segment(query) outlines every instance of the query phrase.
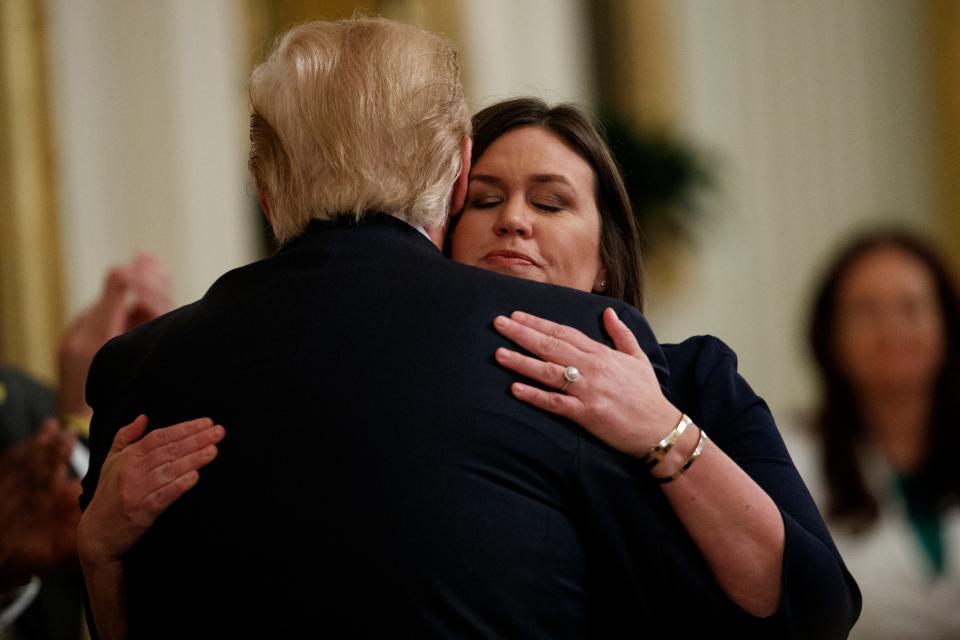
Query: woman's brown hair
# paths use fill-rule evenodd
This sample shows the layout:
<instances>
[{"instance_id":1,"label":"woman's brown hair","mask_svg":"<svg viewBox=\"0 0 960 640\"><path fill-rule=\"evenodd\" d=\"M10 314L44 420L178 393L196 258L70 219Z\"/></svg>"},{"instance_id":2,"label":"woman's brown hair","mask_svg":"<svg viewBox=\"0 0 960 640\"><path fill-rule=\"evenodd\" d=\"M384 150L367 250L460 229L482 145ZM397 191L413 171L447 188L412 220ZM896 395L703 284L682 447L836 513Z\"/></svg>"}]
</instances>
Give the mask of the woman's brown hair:
<instances>
[{"instance_id":1,"label":"woman's brown hair","mask_svg":"<svg viewBox=\"0 0 960 640\"><path fill-rule=\"evenodd\" d=\"M600 259L607 272L608 285L602 294L620 299L642 310L643 300L643 280L639 233L620 171L603 138L588 116L574 105L562 104L551 107L539 99L524 97L499 102L480 111L473 117L473 163L477 161L496 139L513 129L524 126L537 126L545 128L557 135L591 166L596 177L596 202L601 221Z\"/></svg>"}]
</instances>

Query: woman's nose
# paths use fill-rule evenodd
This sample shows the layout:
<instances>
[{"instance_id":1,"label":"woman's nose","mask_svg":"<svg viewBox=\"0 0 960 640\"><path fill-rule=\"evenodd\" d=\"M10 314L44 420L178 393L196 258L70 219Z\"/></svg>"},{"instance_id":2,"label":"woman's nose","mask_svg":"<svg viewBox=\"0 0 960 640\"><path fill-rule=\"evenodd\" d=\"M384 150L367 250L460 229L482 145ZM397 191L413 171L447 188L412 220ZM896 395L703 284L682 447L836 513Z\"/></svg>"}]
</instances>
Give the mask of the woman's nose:
<instances>
[{"instance_id":1,"label":"woman's nose","mask_svg":"<svg viewBox=\"0 0 960 640\"><path fill-rule=\"evenodd\" d=\"M500 210L496 220L494 230L497 236L515 235L525 238L532 236L532 230L531 219L521 203L514 203L508 202Z\"/></svg>"}]
</instances>

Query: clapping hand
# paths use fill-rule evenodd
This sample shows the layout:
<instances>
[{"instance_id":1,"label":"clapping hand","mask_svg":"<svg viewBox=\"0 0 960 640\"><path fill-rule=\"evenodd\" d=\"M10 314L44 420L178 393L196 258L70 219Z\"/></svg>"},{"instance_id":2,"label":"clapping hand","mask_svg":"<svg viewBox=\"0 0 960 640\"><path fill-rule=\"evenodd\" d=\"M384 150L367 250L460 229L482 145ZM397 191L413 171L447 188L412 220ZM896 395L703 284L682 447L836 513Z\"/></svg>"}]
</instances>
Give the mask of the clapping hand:
<instances>
[{"instance_id":1,"label":"clapping hand","mask_svg":"<svg viewBox=\"0 0 960 640\"><path fill-rule=\"evenodd\" d=\"M18 585L34 575L41 575L76 558L76 529L80 514L78 502L80 482L68 476L68 460L74 444L73 436L60 428L56 420L51 419L45 422L33 437L5 451L0 458L0 579L0 590Z\"/></svg>"},{"instance_id":2,"label":"clapping hand","mask_svg":"<svg viewBox=\"0 0 960 640\"><path fill-rule=\"evenodd\" d=\"M101 294L96 301L73 320L63 334L58 353L60 384L58 403L60 413L87 415L91 412L84 399L87 372L95 354L108 340L166 312L172 308L170 274L159 259L149 254L138 254L130 264L111 268L107 273Z\"/></svg>"}]
</instances>

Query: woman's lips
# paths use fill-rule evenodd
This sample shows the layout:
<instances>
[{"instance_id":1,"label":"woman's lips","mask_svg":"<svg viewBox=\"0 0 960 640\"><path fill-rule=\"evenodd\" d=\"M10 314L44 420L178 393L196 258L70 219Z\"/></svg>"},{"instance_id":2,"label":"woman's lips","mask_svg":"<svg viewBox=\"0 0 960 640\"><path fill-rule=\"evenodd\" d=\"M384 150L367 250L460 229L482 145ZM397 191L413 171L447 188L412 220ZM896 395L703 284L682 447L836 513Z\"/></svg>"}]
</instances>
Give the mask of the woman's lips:
<instances>
[{"instance_id":1,"label":"woman's lips","mask_svg":"<svg viewBox=\"0 0 960 640\"><path fill-rule=\"evenodd\" d=\"M521 266L536 266L537 263L529 256L525 254L513 251L500 250L490 252L484 256L483 261L489 264L498 265Z\"/></svg>"}]
</instances>

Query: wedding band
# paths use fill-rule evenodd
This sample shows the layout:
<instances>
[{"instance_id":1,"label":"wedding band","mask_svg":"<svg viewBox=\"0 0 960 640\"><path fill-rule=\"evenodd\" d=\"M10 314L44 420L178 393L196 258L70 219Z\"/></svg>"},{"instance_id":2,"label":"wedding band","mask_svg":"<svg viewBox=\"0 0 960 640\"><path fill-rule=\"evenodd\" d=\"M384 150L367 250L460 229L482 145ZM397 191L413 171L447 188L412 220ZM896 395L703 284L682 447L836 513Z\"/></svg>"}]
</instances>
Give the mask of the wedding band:
<instances>
[{"instance_id":1,"label":"wedding band","mask_svg":"<svg viewBox=\"0 0 960 640\"><path fill-rule=\"evenodd\" d=\"M563 371L564 382L560 388L560 392L564 392L569 385L578 381L581 377L579 370L573 366L568 366Z\"/></svg>"}]
</instances>

